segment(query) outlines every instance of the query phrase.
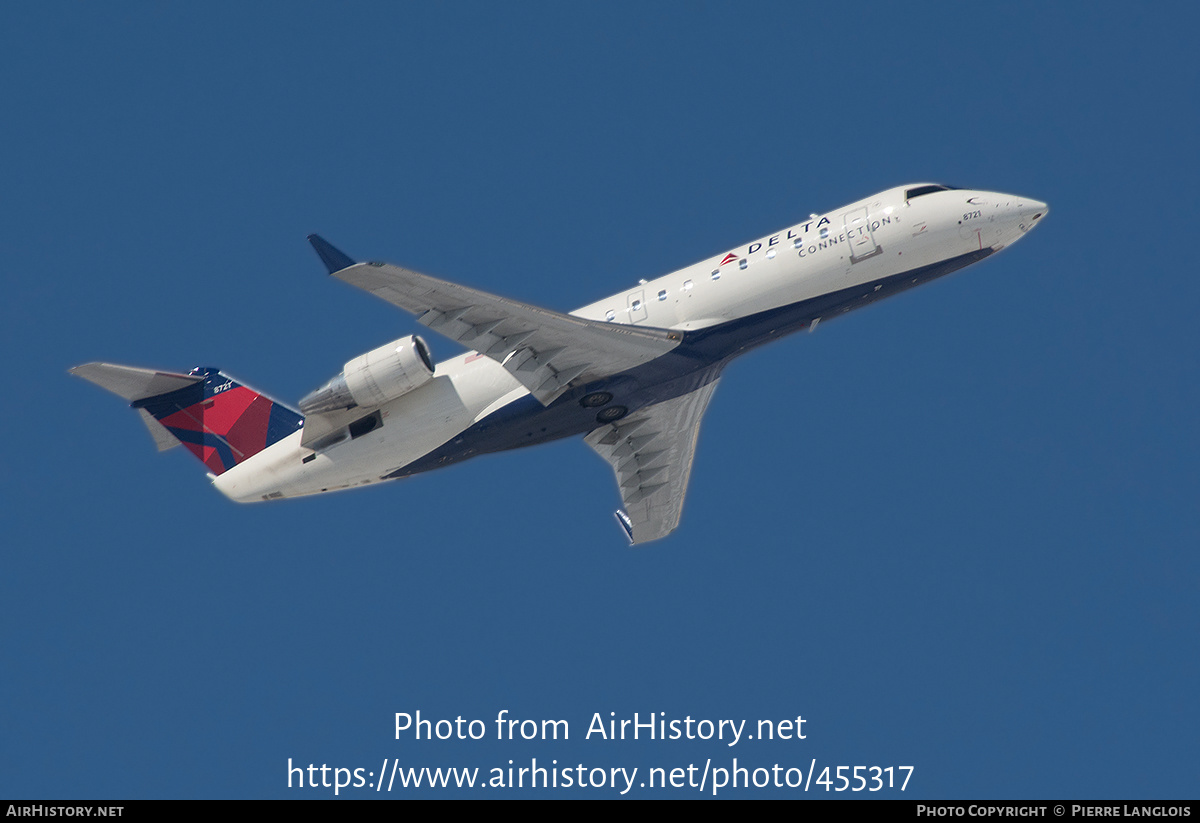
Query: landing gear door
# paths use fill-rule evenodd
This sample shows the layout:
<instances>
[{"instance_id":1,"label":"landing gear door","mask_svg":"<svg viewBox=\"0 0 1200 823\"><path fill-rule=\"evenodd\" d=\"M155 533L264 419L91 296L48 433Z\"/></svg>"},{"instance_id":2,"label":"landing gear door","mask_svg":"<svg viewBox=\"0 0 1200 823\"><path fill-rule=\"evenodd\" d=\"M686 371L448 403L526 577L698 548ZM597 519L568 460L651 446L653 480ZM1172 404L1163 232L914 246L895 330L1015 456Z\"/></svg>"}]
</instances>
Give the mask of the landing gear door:
<instances>
[{"instance_id":1,"label":"landing gear door","mask_svg":"<svg viewBox=\"0 0 1200 823\"><path fill-rule=\"evenodd\" d=\"M857 263L882 253L882 247L878 245L873 237L872 228L868 218L868 210L865 206L846 213L843 218L845 234L850 246L851 263Z\"/></svg>"}]
</instances>

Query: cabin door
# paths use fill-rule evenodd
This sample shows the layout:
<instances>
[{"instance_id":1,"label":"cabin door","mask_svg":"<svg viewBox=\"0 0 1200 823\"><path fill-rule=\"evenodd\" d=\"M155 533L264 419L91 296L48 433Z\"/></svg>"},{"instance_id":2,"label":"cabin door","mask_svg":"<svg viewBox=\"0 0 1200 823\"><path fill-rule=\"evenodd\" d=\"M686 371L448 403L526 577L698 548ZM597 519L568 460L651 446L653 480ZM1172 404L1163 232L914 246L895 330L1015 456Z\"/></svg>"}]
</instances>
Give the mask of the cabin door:
<instances>
[{"instance_id":1,"label":"cabin door","mask_svg":"<svg viewBox=\"0 0 1200 823\"><path fill-rule=\"evenodd\" d=\"M850 245L851 263L857 263L882 253L882 249L875 241L868 217L868 210L865 206L846 213L843 219L846 238Z\"/></svg>"}]
</instances>

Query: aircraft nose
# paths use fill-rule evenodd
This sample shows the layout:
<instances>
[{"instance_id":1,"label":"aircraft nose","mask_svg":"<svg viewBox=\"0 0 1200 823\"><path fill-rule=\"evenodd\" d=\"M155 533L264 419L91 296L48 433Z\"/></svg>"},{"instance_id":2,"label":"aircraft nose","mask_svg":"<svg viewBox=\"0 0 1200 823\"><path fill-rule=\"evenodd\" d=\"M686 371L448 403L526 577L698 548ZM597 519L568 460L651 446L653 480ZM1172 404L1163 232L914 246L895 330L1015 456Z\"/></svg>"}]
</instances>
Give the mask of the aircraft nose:
<instances>
[{"instance_id":1,"label":"aircraft nose","mask_svg":"<svg viewBox=\"0 0 1200 823\"><path fill-rule=\"evenodd\" d=\"M1014 240L1037 226L1048 213L1048 204L1034 199L1012 196L1007 202L1000 205L1001 223L1006 227L1005 233L1009 232L1013 233L1007 242Z\"/></svg>"},{"instance_id":2,"label":"aircraft nose","mask_svg":"<svg viewBox=\"0 0 1200 823\"><path fill-rule=\"evenodd\" d=\"M967 202L971 208L981 208L987 214L991 208L987 221L987 227L979 237L980 245L991 245L993 249L1000 249L1022 237L1041 222L1050 210L1046 203L1035 199L1008 194L980 192L972 196ZM968 240L977 233L974 228L963 235Z\"/></svg>"}]
</instances>

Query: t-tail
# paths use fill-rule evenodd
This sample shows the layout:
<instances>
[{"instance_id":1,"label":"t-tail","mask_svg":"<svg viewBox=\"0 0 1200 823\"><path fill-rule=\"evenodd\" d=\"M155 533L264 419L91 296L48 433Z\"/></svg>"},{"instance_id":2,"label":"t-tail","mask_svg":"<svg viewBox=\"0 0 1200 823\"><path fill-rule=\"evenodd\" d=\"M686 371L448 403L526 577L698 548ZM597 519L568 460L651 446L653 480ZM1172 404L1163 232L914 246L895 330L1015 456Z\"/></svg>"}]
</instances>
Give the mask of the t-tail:
<instances>
[{"instance_id":1,"label":"t-tail","mask_svg":"<svg viewBox=\"0 0 1200 823\"><path fill-rule=\"evenodd\" d=\"M216 475L220 475L301 428L304 417L295 411L241 384L214 368L197 368L186 374L174 373L103 363L90 363L70 369L71 373L90 381L127 400L139 413L160 451L182 444Z\"/></svg>"}]
</instances>

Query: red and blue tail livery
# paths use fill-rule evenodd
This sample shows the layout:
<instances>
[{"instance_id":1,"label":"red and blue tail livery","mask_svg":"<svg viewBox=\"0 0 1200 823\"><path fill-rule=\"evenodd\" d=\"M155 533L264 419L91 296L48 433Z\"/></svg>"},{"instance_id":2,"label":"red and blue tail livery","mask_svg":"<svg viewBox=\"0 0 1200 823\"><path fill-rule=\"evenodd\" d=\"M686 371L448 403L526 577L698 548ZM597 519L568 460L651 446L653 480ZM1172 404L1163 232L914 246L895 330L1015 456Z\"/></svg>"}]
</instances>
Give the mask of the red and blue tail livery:
<instances>
[{"instance_id":1,"label":"red and blue tail livery","mask_svg":"<svg viewBox=\"0 0 1200 823\"><path fill-rule=\"evenodd\" d=\"M203 377L201 381L166 394L135 401L131 405L135 408L143 408L210 469L214 475L219 475L298 429L303 419L299 414L237 382L213 368L196 368L189 375Z\"/></svg>"},{"instance_id":2,"label":"red and blue tail livery","mask_svg":"<svg viewBox=\"0 0 1200 823\"><path fill-rule=\"evenodd\" d=\"M181 443L216 475L220 475L234 466L247 460L302 427L304 417L285 406L241 384L214 368L196 368L186 375L94 362L71 371L129 400L131 407L138 409L160 448L165 449Z\"/></svg>"}]
</instances>

